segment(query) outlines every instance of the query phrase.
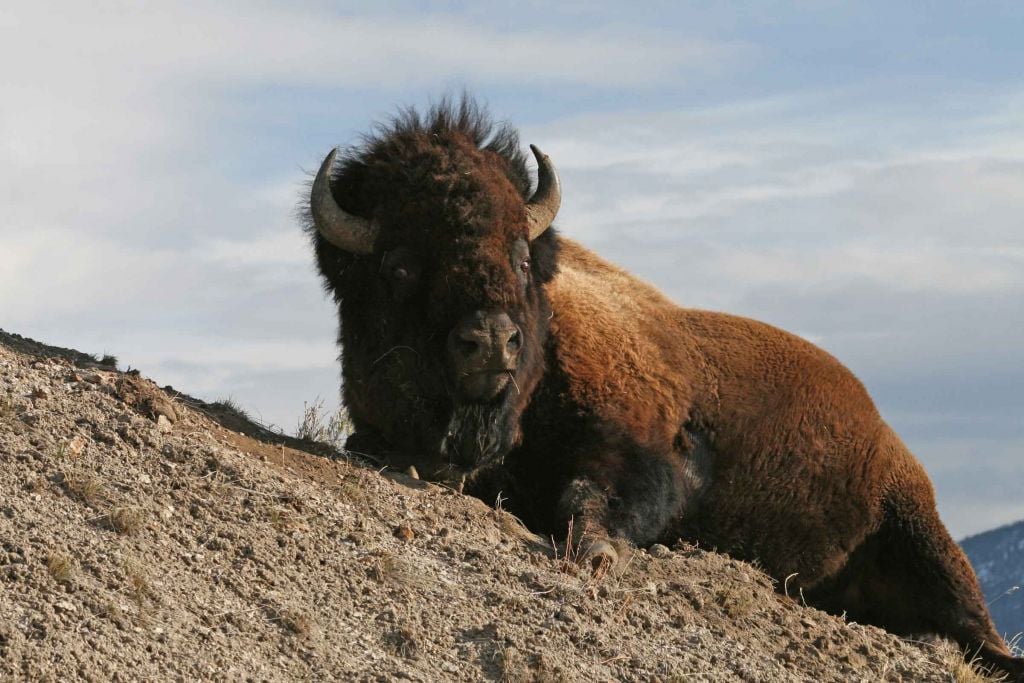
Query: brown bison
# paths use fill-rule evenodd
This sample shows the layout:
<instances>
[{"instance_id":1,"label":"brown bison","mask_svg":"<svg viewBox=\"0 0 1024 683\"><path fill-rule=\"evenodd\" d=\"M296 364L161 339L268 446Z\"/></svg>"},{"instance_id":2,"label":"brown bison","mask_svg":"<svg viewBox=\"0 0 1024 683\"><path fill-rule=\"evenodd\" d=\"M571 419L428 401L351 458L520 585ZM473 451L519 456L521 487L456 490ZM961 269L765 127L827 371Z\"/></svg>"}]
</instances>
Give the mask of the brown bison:
<instances>
[{"instance_id":1,"label":"brown bison","mask_svg":"<svg viewBox=\"0 0 1024 683\"><path fill-rule=\"evenodd\" d=\"M342 156L328 154L312 186L307 220L321 276L338 305L344 400L356 428L346 446L441 480L464 480L466 491L492 501L500 491L508 508L539 534L564 534L569 521L587 536L586 557L615 561L609 537L641 545L687 539L754 562L816 606L902 634L936 633L950 638L989 663L1024 681L1023 660L1013 658L994 628L972 569L938 517L931 484L920 464L878 413L860 381L833 357L799 337L751 319L677 307L661 293L556 232L552 226L562 195L554 165L534 146L539 176L534 192L515 130L491 123L480 108L466 100L443 103L423 117L410 109Z\"/></svg>"}]
</instances>

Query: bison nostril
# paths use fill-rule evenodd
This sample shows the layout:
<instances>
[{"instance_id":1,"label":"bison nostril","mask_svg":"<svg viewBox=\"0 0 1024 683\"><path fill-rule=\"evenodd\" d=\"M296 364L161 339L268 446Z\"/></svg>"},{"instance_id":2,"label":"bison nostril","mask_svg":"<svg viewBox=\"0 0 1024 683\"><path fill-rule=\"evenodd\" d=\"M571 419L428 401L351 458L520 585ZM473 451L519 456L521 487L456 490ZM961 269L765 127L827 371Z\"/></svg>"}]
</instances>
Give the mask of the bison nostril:
<instances>
[{"instance_id":1,"label":"bison nostril","mask_svg":"<svg viewBox=\"0 0 1024 683\"><path fill-rule=\"evenodd\" d=\"M512 332L508 339L506 343L507 348L512 351L518 350L522 344L522 337L521 332L517 329Z\"/></svg>"},{"instance_id":2,"label":"bison nostril","mask_svg":"<svg viewBox=\"0 0 1024 683\"><path fill-rule=\"evenodd\" d=\"M455 345L458 351L463 355L468 357L476 354L479 348L479 343L475 340L464 338L459 338L455 340Z\"/></svg>"}]
</instances>

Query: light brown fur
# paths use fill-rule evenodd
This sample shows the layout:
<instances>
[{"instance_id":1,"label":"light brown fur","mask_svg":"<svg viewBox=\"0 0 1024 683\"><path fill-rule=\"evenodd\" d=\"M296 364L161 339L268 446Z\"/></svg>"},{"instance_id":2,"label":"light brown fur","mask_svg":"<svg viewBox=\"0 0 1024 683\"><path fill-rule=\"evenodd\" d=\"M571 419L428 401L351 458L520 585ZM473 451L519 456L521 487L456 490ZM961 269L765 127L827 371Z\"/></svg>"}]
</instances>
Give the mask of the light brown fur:
<instances>
[{"instance_id":1,"label":"light brown fur","mask_svg":"<svg viewBox=\"0 0 1024 683\"><path fill-rule=\"evenodd\" d=\"M879 415L861 382L832 356L803 339L763 323L736 316L677 307L653 287L606 262L578 244L562 238L558 276L546 287L554 314L550 325L558 360L574 400L655 451L675 451L684 461L688 454L678 441L681 425L696 424L710 436L714 457L710 480L697 502L668 534L686 537L760 563L779 580L789 577L789 590L804 589L822 606L905 633L935 631L982 651L989 662L1012 671L1017 666L990 622L974 573L937 516L933 490L921 465ZM884 554L901 561L884 561Z\"/></svg>"}]
</instances>

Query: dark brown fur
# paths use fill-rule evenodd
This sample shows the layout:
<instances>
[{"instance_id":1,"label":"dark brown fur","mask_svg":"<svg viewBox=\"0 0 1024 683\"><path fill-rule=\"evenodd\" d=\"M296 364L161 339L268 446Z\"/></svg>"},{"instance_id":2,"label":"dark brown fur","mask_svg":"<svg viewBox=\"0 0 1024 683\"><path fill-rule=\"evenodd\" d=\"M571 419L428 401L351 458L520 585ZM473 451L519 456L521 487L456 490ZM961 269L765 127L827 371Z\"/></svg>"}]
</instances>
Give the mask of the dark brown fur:
<instances>
[{"instance_id":1,"label":"dark brown fur","mask_svg":"<svg viewBox=\"0 0 1024 683\"><path fill-rule=\"evenodd\" d=\"M563 534L569 520L595 537L620 536L640 545L686 538L759 564L817 606L903 634L932 632L947 636L1023 681L1024 667L1009 652L991 624L975 575L937 516L932 487L919 463L880 417L861 383L831 355L797 337L754 320L678 307L654 289L550 229L530 244L532 266L527 284L519 283L508 256L511 243L524 238L528 178L514 130L490 126L479 111L465 101L459 108L444 103L425 120L410 112L346 157L332 187L340 205L383 226L376 252L368 257L342 253L313 233L321 274L339 304L345 400L357 429L348 446L446 478L467 475L467 490L489 500L501 490L508 507L538 533ZM523 330L525 342L511 385L493 402L483 405L460 404L444 351L444 339L459 318L472 310L505 310ZM417 275L414 285L388 279L395 258L414 265Z\"/></svg>"}]
</instances>

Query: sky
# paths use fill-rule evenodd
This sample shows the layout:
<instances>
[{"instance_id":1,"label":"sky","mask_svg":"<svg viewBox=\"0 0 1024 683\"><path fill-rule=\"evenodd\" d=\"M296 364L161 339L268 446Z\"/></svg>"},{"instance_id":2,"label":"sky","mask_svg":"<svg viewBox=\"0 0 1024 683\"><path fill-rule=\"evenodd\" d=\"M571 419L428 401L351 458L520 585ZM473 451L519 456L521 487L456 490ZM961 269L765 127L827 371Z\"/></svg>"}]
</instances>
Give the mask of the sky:
<instances>
[{"instance_id":1,"label":"sky","mask_svg":"<svg viewBox=\"0 0 1024 683\"><path fill-rule=\"evenodd\" d=\"M321 289L294 212L310 173L332 146L353 144L373 124L406 105L424 106L443 95L467 89L554 159L564 184L559 229L653 283L680 304L750 316L798 333L836 355L865 382L876 404L933 476L942 517L958 537L1024 518L1024 41L1024 6L1017 3L762 2L738 3L682 2L518 2L514 11L490 2L226 2L10 2L0 7L0 327L53 344L113 355L157 381L210 400L230 398L262 421L293 432L306 402L338 403L336 316Z\"/></svg>"}]
</instances>

